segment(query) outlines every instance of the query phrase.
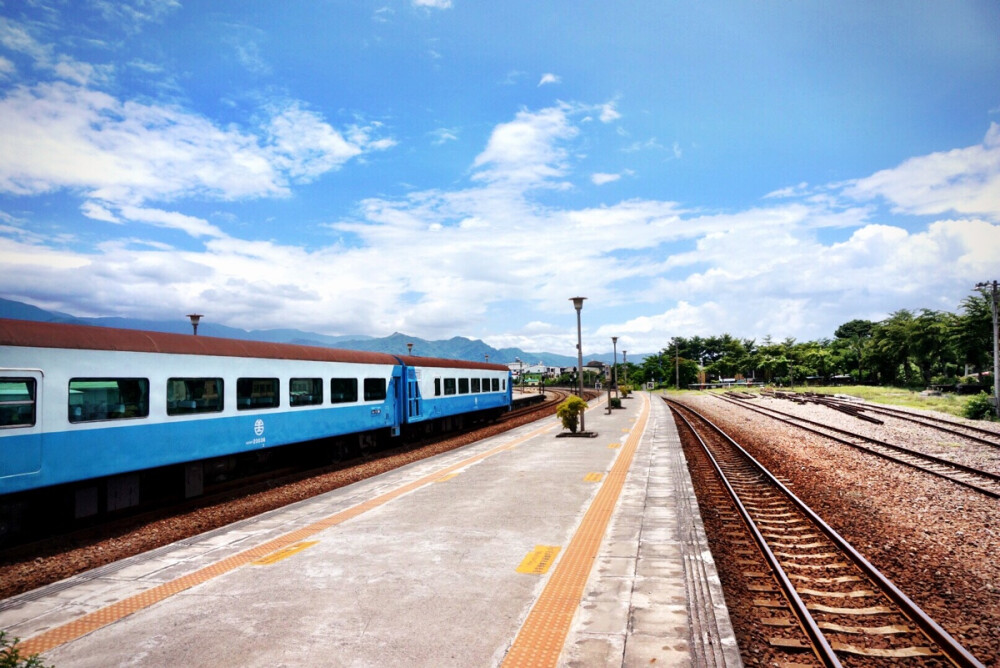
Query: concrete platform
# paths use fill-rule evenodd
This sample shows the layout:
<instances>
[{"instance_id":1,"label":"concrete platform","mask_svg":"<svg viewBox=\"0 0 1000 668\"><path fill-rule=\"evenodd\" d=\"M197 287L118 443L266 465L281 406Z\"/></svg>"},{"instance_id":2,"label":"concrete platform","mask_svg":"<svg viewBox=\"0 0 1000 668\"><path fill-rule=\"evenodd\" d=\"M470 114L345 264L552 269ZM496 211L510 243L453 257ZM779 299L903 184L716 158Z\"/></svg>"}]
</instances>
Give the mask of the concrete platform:
<instances>
[{"instance_id":1,"label":"concrete platform","mask_svg":"<svg viewBox=\"0 0 1000 668\"><path fill-rule=\"evenodd\" d=\"M546 419L443 455L0 602L0 628L22 639L23 651L42 651L44 660L60 667L147 665L221 666L485 666L506 665L739 666L740 659L672 419L660 399L639 393L611 413L595 401L585 417L588 430L599 433L596 438L564 438L556 418Z\"/></svg>"}]
</instances>

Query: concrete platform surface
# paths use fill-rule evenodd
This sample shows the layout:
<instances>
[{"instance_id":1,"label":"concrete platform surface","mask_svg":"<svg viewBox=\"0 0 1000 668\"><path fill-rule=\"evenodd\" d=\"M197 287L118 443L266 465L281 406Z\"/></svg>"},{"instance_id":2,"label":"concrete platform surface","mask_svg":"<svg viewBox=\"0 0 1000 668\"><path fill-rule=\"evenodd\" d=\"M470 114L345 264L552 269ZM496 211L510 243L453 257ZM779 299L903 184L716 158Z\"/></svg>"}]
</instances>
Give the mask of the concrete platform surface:
<instances>
[{"instance_id":1,"label":"concrete platform surface","mask_svg":"<svg viewBox=\"0 0 1000 668\"><path fill-rule=\"evenodd\" d=\"M585 421L594 438L566 438L553 417L338 490L0 602L0 628L22 639L22 650L43 652L43 660L57 666L495 666L499 665L628 666L738 666L740 660L672 418L661 399L644 393L623 401L625 409L609 411L594 401Z\"/></svg>"}]
</instances>

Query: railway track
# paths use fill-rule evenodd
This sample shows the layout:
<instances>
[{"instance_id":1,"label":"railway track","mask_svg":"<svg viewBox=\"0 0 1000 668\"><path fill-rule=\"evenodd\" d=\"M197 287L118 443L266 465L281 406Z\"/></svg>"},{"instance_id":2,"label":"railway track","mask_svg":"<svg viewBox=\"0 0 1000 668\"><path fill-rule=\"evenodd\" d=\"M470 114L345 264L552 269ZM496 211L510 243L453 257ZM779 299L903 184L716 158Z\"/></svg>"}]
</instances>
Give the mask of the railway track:
<instances>
[{"instance_id":1,"label":"railway track","mask_svg":"<svg viewBox=\"0 0 1000 668\"><path fill-rule=\"evenodd\" d=\"M860 405L856 402L822 395L810 396L806 395L806 399L815 401L817 397L821 397L820 403L842 407L852 406L868 412L891 417L926 426L939 431L964 438L968 440L1000 449L1000 436L997 432L939 417L920 415L900 409L883 406L874 406L868 403Z\"/></svg>"},{"instance_id":2,"label":"railway track","mask_svg":"<svg viewBox=\"0 0 1000 668\"><path fill-rule=\"evenodd\" d=\"M993 498L1000 498L1000 475L954 462L899 445L893 444L804 418L772 408L752 405L747 401L721 395L712 395L721 400L810 432L899 464L945 479Z\"/></svg>"},{"instance_id":3,"label":"railway track","mask_svg":"<svg viewBox=\"0 0 1000 668\"><path fill-rule=\"evenodd\" d=\"M701 466L709 466L718 491L711 495L727 530L749 536L729 557L739 560L745 582L769 656L758 657L768 665L876 666L897 664L972 666L983 665L782 483L721 430L690 407L665 399L683 427L699 443Z\"/></svg>"}]
</instances>

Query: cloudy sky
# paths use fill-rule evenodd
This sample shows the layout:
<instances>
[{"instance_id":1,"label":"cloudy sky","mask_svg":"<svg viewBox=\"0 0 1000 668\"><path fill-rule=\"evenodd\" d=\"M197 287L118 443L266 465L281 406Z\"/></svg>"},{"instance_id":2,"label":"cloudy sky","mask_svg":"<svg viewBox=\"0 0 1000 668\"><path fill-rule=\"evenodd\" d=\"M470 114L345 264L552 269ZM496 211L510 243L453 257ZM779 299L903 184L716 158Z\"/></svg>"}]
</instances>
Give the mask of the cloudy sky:
<instances>
[{"instance_id":1,"label":"cloudy sky","mask_svg":"<svg viewBox=\"0 0 1000 668\"><path fill-rule=\"evenodd\" d=\"M575 315L569 297L584 296L584 351L604 352L617 335L620 349L655 353L675 334L820 339L851 318L881 319L898 308L955 310L977 281L1000 279L1000 8L996 0L868 2L608 2L428 0L320 0L274 3L233 0L0 0L0 296L82 316L117 315L168 320L201 311L206 320L249 329L293 327L325 333L480 338L493 345L575 355Z\"/></svg>"}]
</instances>

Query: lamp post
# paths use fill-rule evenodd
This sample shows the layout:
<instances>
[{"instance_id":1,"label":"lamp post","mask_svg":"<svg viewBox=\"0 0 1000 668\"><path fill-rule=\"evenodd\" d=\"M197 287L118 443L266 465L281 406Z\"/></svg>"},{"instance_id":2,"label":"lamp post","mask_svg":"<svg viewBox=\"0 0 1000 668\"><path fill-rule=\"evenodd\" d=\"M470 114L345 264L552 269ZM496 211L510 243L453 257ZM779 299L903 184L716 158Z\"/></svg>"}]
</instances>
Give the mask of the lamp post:
<instances>
[{"instance_id":1,"label":"lamp post","mask_svg":"<svg viewBox=\"0 0 1000 668\"><path fill-rule=\"evenodd\" d=\"M976 288L986 295L985 289L990 288L992 319L993 355L994 407L995 414L1000 418L1000 344L998 344L998 337L1000 337L1000 330L998 330L998 323L1000 307L1000 292L998 292L998 281L994 280L991 282L985 282L977 283Z\"/></svg>"},{"instance_id":2,"label":"lamp post","mask_svg":"<svg viewBox=\"0 0 1000 668\"><path fill-rule=\"evenodd\" d=\"M487 353L485 353L485 360L487 364L489 361L489 354Z\"/></svg>"},{"instance_id":3,"label":"lamp post","mask_svg":"<svg viewBox=\"0 0 1000 668\"><path fill-rule=\"evenodd\" d=\"M611 337L613 344L613 360L612 375L614 390L615 388L616 397L618 397L617 368L617 355L616 346L618 338L616 335Z\"/></svg>"},{"instance_id":4,"label":"lamp post","mask_svg":"<svg viewBox=\"0 0 1000 668\"><path fill-rule=\"evenodd\" d=\"M524 394L524 384L523 367L523 363L518 356L514 360L519 363L519 377L521 388L521 393Z\"/></svg>"},{"instance_id":5,"label":"lamp post","mask_svg":"<svg viewBox=\"0 0 1000 668\"><path fill-rule=\"evenodd\" d=\"M413 343L407 343L406 346L407 344L408 355L412 355Z\"/></svg>"},{"instance_id":6,"label":"lamp post","mask_svg":"<svg viewBox=\"0 0 1000 668\"><path fill-rule=\"evenodd\" d=\"M582 400L584 398L583 389L582 345L581 313L583 302L586 298L584 297L575 297L570 299L573 303L577 316L578 344L577 342L578 358L578 372L579 394ZM580 421L581 433L585 432L585 419L584 417L585 411L580 413Z\"/></svg>"},{"instance_id":7,"label":"lamp post","mask_svg":"<svg viewBox=\"0 0 1000 668\"><path fill-rule=\"evenodd\" d=\"M189 314L186 316L190 319L193 329L193 335L197 335L197 331L200 319L205 316L201 314Z\"/></svg>"},{"instance_id":8,"label":"lamp post","mask_svg":"<svg viewBox=\"0 0 1000 668\"><path fill-rule=\"evenodd\" d=\"M627 376L627 351L623 348L623 371L625 384L628 385Z\"/></svg>"}]
</instances>

